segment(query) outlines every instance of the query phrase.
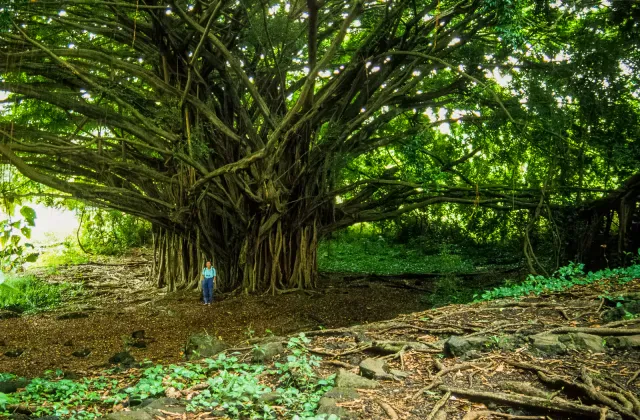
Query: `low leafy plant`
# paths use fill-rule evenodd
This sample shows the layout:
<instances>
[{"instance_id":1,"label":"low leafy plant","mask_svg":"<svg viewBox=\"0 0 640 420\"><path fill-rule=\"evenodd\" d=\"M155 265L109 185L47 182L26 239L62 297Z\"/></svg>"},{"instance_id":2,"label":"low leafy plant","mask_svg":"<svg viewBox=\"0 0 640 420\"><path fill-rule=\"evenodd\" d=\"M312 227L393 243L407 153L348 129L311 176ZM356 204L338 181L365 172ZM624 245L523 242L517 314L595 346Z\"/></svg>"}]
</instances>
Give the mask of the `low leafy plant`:
<instances>
[{"instance_id":1,"label":"low leafy plant","mask_svg":"<svg viewBox=\"0 0 640 420\"><path fill-rule=\"evenodd\" d=\"M60 372L50 372L46 377L32 380L25 390L11 395L0 394L0 416L10 414L6 411L9 406L18 404L37 407L35 415L54 415L63 418L94 419L115 405L123 402L136 403L145 399L163 396L169 389L186 390L197 384L206 384L207 388L201 391L188 401L187 410L192 412L204 410L219 411L229 418L266 419L287 418L311 420L335 420L335 416L314 416L321 396L333 386L333 377L325 379L319 378L313 369L319 365L319 357L310 355L306 347L309 341L303 334L290 340L286 362L276 363L272 369L260 364L250 364L240 361L236 354L220 354L214 359L206 359L201 362L167 366L159 365L150 366L137 375L132 370L130 376L118 379L101 377L75 381L64 379ZM0 374L0 378L15 378L14 374ZM263 398L266 394L272 394L269 399Z\"/></svg>"},{"instance_id":2,"label":"low leafy plant","mask_svg":"<svg viewBox=\"0 0 640 420\"><path fill-rule=\"evenodd\" d=\"M4 282L0 283L0 309L11 309L20 312L32 313L53 308L59 305L65 298L79 293L81 289L79 285L68 283L56 284L52 284L29 275L15 277L7 277Z\"/></svg>"},{"instance_id":3,"label":"low leafy plant","mask_svg":"<svg viewBox=\"0 0 640 420\"><path fill-rule=\"evenodd\" d=\"M636 278L640 278L640 265L637 264L632 266L612 269L609 268L595 272L584 273L584 264L579 264L571 262L566 266L561 268L548 277L537 275L530 275L523 283L512 284L486 291L481 296L475 295L476 301L484 301L505 298L518 298L531 295L539 295L543 293L562 291L577 285L587 285L604 280L611 279L615 279L620 284L624 284Z\"/></svg>"},{"instance_id":4,"label":"low leafy plant","mask_svg":"<svg viewBox=\"0 0 640 420\"><path fill-rule=\"evenodd\" d=\"M7 272L11 272L20 271L25 263L37 261L38 255L33 245L25 241L31 238L31 228L35 225L36 213L31 207L23 206L20 210L23 219L14 220L10 217L4 220L0 220L0 271Z\"/></svg>"},{"instance_id":5,"label":"low leafy plant","mask_svg":"<svg viewBox=\"0 0 640 420\"><path fill-rule=\"evenodd\" d=\"M471 261L458 254L456 250L450 247L442 246L438 254L428 255L422 249L408 245L394 243L381 237L364 236L356 238L349 238L342 240L325 241L320 244L318 255L318 266L321 271L328 272L358 273L388 275L408 273L452 273L473 271L474 265Z\"/></svg>"}]
</instances>

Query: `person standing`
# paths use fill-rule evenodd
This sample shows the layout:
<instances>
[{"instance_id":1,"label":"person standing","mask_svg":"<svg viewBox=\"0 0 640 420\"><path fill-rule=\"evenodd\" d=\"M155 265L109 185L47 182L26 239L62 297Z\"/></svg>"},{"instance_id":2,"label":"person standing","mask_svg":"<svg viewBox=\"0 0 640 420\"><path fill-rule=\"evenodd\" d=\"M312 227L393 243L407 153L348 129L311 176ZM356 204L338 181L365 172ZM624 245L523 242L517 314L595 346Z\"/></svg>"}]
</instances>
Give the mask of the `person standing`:
<instances>
[{"instance_id":1,"label":"person standing","mask_svg":"<svg viewBox=\"0 0 640 420\"><path fill-rule=\"evenodd\" d=\"M212 265L211 261L207 260L201 276L203 295L204 305L211 305L213 298L213 293L215 284L216 276L216 269Z\"/></svg>"}]
</instances>

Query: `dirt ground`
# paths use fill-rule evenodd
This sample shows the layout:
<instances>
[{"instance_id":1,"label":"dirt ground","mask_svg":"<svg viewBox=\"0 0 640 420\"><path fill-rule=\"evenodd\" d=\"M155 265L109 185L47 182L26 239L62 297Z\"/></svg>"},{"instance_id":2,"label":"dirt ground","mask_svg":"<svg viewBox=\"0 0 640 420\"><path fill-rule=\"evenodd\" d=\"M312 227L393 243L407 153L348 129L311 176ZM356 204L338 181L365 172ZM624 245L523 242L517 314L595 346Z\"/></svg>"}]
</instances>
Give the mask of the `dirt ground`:
<instances>
[{"instance_id":1,"label":"dirt ground","mask_svg":"<svg viewBox=\"0 0 640 420\"><path fill-rule=\"evenodd\" d=\"M140 258L133 258L123 264L105 265L84 265L60 269L57 273L48 276L51 281L83 281L85 293L75 301L69 302L56 311L0 321L0 371L31 377L42 375L44 371L58 369L80 373L100 368L116 353L123 350L127 339L133 331L143 330L150 343L147 348L131 348L130 352L138 360L172 363L182 360L182 350L190 334L205 331L220 337L231 344L237 344L253 336L263 336L267 330L280 335L319 328L334 328L394 318L398 315L426 309L420 301L424 293L413 289L387 287L379 283L364 284L353 281L352 287L340 288L329 278L323 278L321 288L314 292L300 292L274 296L219 296L211 307L200 306L198 292L183 292L164 294L148 286L146 282L148 266L140 262ZM62 315L76 313L84 317L75 319L57 319ZM7 357L4 352L23 351L19 357ZM85 357L74 357L73 352L90 353Z\"/></svg>"}]
</instances>

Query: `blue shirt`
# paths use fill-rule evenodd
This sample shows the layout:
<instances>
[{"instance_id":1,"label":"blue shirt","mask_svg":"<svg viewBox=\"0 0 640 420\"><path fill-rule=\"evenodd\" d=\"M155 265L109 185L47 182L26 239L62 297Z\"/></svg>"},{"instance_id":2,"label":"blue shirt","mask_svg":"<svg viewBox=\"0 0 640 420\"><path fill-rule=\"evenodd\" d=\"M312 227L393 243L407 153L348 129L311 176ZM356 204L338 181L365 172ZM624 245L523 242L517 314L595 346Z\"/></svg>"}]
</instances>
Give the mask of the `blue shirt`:
<instances>
[{"instance_id":1,"label":"blue shirt","mask_svg":"<svg viewBox=\"0 0 640 420\"><path fill-rule=\"evenodd\" d=\"M216 272L215 268L211 267L212 268L207 268L205 267L202 272L202 275L206 278L212 278L216 277Z\"/></svg>"}]
</instances>

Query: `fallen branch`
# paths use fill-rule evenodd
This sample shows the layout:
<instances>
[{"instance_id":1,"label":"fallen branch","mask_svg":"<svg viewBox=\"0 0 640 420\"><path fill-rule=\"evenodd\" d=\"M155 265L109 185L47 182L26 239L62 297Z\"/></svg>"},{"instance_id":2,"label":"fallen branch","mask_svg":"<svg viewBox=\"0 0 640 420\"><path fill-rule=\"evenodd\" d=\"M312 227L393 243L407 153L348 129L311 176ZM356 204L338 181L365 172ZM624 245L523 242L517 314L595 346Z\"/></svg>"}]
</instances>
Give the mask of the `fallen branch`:
<instances>
[{"instance_id":1,"label":"fallen branch","mask_svg":"<svg viewBox=\"0 0 640 420\"><path fill-rule=\"evenodd\" d=\"M496 417L500 417L513 420L544 420L548 418L545 416L522 416L503 413L492 411L485 410L481 411L472 411L466 414L461 420L475 420L479 419L483 417L488 417L492 416Z\"/></svg>"},{"instance_id":2,"label":"fallen branch","mask_svg":"<svg viewBox=\"0 0 640 420\"><path fill-rule=\"evenodd\" d=\"M541 334L575 333L582 333L605 336L617 336L636 335L640 335L640 329L626 329L608 328L586 327L560 327L540 333Z\"/></svg>"},{"instance_id":3,"label":"fallen branch","mask_svg":"<svg viewBox=\"0 0 640 420\"><path fill-rule=\"evenodd\" d=\"M381 407L385 412L390 419L395 420L399 420L399 418L397 414L393 408L387 403L379 399L376 399L376 401Z\"/></svg>"},{"instance_id":4,"label":"fallen branch","mask_svg":"<svg viewBox=\"0 0 640 420\"><path fill-rule=\"evenodd\" d=\"M357 366L344 362L337 360L324 360L321 362L328 364L345 368L345 369L349 370L357 368Z\"/></svg>"},{"instance_id":5,"label":"fallen branch","mask_svg":"<svg viewBox=\"0 0 640 420\"><path fill-rule=\"evenodd\" d=\"M468 389L456 388L441 385L439 388L443 391L449 391L454 394L479 400L489 400L498 402L504 404L514 405L517 407L528 407L553 412L583 415L587 418L601 418L601 408L554 399L550 400L542 398L512 394L477 391ZM607 413L605 418L615 420L621 419L620 415L616 413Z\"/></svg>"}]
</instances>

